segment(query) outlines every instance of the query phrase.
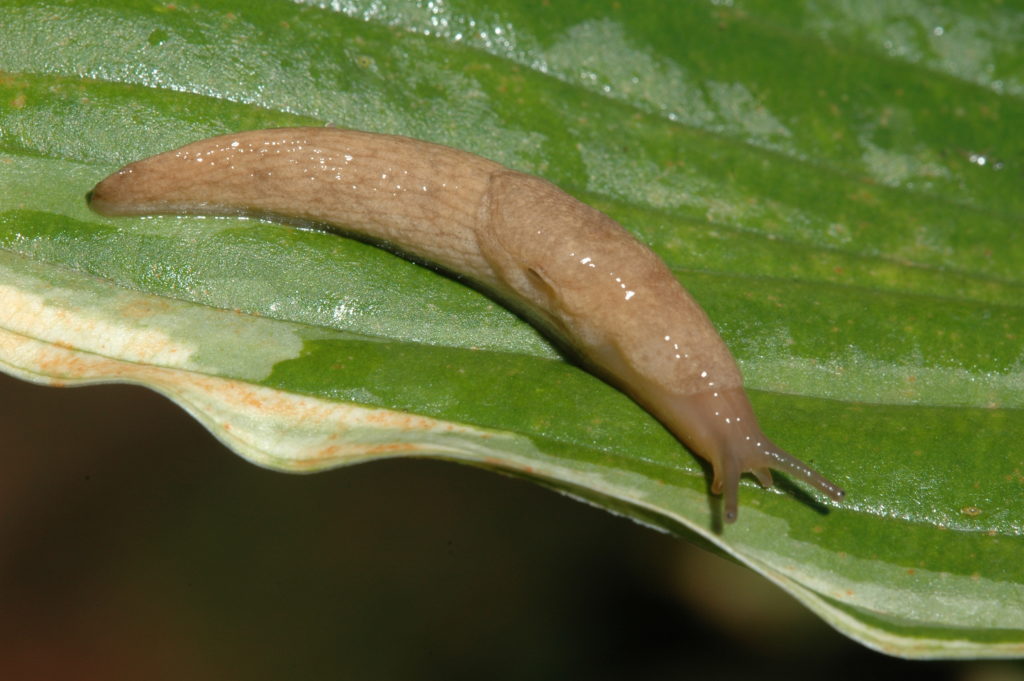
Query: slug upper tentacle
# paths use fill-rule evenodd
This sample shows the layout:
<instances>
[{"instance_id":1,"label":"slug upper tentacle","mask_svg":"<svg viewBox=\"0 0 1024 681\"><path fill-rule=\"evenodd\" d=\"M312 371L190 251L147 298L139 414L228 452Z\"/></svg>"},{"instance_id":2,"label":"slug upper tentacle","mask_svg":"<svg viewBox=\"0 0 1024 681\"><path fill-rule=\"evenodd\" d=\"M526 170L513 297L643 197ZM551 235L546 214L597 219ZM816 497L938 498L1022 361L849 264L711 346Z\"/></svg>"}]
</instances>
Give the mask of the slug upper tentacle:
<instances>
[{"instance_id":1,"label":"slug upper tentacle","mask_svg":"<svg viewBox=\"0 0 1024 681\"><path fill-rule=\"evenodd\" d=\"M99 213L110 216L178 213L251 215L319 223L375 241L470 278L578 352L585 364L634 398L713 468L713 492L725 494L725 520L736 520L739 475L750 470L766 488L772 484L770 469L782 471L811 485L838 501L845 493L801 461L783 452L764 436L756 422L737 365L706 314L658 257L608 216L566 194L551 183L463 151L408 138L333 128L285 128L244 132L203 140L130 164L99 183L88 195L89 205Z\"/></svg>"}]
</instances>

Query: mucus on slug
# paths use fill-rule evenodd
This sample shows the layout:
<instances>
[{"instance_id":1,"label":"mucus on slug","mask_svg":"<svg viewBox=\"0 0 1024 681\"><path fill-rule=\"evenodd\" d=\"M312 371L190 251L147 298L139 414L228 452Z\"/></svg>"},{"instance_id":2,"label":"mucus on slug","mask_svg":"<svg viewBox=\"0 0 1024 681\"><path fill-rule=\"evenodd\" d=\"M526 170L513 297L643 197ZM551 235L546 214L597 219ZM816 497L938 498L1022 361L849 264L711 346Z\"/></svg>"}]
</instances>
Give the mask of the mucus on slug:
<instances>
[{"instance_id":1,"label":"mucus on slug","mask_svg":"<svg viewBox=\"0 0 1024 681\"><path fill-rule=\"evenodd\" d=\"M759 430L738 367L707 315L657 256L608 216L573 198L545 180L508 169L474 154L414 139L335 128L286 128L243 132L203 140L132 163L100 182L88 195L89 206L107 216L168 213L243 214L321 224L376 242L465 276L572 346L587 366L631 396L713 467L713 492L725 494L725 521L736 520L739 476L749 470L765 487L772 485L771 469L785 472L839 501L845 493L813 469L781 450Z\"/></svg>"}]
</instances>

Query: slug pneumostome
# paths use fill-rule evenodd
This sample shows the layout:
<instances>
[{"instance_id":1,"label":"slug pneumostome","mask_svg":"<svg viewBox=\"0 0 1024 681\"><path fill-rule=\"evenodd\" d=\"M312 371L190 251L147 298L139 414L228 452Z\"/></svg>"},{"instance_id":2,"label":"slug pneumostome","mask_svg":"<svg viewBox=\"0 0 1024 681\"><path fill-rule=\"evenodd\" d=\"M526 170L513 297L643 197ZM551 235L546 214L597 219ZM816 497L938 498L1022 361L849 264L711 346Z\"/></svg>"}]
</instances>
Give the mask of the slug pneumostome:
<instances>
[{"instance_id":1,"label":"slug pneumostome","mask_svg":"<svg viewBox=\"0 0 1024 681\"><path fill-rule=\"evenodd\" d=\"M725 520L735 521L739 475L750 470L765 487L773 485L770 469L786 472L840 501L844 491L767 439L757 424L736 363L704 311L657 256L606 215L564 193L553 184L467 152L410 138L332 128L286 128L243 132L202 140L128 165L100 182L88 196L89 206L106 216L166 214L246 215L322 224L393 248L466 277L511 306L578 353L586 365L635 399L713 467L712 491L725 495Z\"/></svg>"}]
</instances>

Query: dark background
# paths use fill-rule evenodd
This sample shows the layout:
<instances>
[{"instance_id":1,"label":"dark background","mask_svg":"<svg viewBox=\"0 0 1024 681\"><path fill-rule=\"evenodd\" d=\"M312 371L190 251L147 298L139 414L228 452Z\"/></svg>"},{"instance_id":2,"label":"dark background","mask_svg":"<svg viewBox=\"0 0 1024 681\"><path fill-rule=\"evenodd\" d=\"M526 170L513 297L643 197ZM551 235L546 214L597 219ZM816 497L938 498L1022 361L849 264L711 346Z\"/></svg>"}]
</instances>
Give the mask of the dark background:
<instances>
[{"instance_id":1,"label":"dark background","mask_svg":"<svg viewBox=\"0 0 1024 681\"><path fill-rule=\"evenodd\" d=\"M63 390L36 386L0 375L0 613L0 679L499 679L805 679L921 678L964 681L1024 681L1024 662L908 662L873 653L836 633L762 577L685 543L525 482L455 464L423 460L393 460L300 477L262 470L233 455L179 408L144 388L111 385Z\"/></svg>"}]
</instances>

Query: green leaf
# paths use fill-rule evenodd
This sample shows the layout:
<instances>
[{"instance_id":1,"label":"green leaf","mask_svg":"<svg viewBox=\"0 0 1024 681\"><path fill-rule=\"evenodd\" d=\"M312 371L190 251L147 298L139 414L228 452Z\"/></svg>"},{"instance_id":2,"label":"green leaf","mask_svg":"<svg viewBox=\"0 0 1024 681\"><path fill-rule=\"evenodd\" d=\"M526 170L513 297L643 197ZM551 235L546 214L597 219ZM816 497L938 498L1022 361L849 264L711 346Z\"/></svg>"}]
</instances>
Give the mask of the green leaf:
<instances>
[{"instance_id":1,"label":"green leaf","mask_svg":"<svg viewBox=\"0 0 1024 681\"><path fill-rule=\"evenodd\" d=\"M524 476L646 523L699 541L761 572L846 634L878 650L909 657L1024 657L1024 241L1017 236L1024 214L1024 7L1019 2L845 3L720 0L699 3L452 0L445 3L209 0L181 5L126 0L0 1L0 366L18 377L59 385L100 381L140 382L172 397L238 453L266 467L303 472L395 455L446 458ZM612 215L660 254L707 310L740 363L765 432L848 489L849 502L832 505L785 481L772 491L744 482L740 523L721 528L703 467L657 422L626 397L564 359L532 328L470 287L369 246L328 234L239 219L161 218L107 220L89 212L82 197L97 181L124 163L207 136L239 129L326 123L417 137L465 149L548 179Z\"/></svg>"}]
</instances>

